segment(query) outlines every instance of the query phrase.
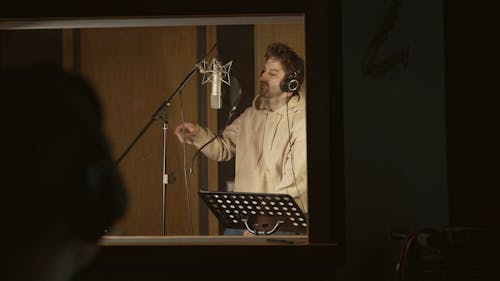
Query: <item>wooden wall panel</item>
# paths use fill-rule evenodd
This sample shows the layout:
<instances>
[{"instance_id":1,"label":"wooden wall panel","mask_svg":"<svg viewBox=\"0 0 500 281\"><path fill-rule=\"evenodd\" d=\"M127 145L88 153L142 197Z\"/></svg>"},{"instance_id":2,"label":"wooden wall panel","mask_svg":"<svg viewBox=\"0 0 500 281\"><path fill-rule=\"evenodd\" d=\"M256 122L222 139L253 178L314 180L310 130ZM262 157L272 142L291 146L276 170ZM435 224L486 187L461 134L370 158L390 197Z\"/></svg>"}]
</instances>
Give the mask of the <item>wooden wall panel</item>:
<instances>
[{"instance_id":1,"label":"wooden wall panel","mask_svg":"<svg viewBox=\"0 0 500 281\"><path fill-rule=\"evenodd\" d=\"M264 57L267 45L274 42L280 42L286 44L292 48L305 60L305 28L304 24L277 24L273 25L264 24L260 25L255 25L254 31L255 33L255 67L256 71L255 78L255 89L259 90L259 74L265 62ZM306 85L304 84L300 90L305 93Z\"/></svg>"},{"instance_id":2,"label":"wooden wall panel","mask_svg":"<svg viewBox=\"0 0 500 281\"><path fill-rule=\"evenodd\" d=\"M92 82L100 96L105 116L105 130L110 139L115 159L120 155L136 135L147 123L160 104L166 100L197 62L197 27L149 27L147 28L115 28L81 29L77 34L67 31L63 31L63 64L66 69L73 67L71 60L78 55L79 71ZM126 235L162 235L162 168L163 122L157 119L120 164L119 168L128 189L130 202L127 214L114 228L117 234ZM176 174L177 182L168 185L166 200L167 210L167 235L199 235L199 201L197 193L199 186L197 169L188 177L190 216L187 211L188 206L184 182L182 145L178 142L173 132L181 120L179 96L177 96L169 109L169 119L167 155L167 170ZM284 43L295 49L299 55L305 58L305 39L304 24L280 24L278 25L255 25L255 83L258 90L258 74L264 62L263 58L267 44L278 41ZM196 74L183 91L185 121L197 121L198 103L197 83L201 82ZM209 161L209 186L217 187L217 163ZM213 215L209 213L209 235L218 235L218 223ZM216 26L207 27L207 46L212 46L216 37ZM211 111L207 117L210 128L216 130L216 114ZM193 147L187 146L186 162L188 166L195 151ZM76 55L70 42L79 42Z\"/></svg>"},{"instance_id":3,"label":"wooden wall panel","mask_svg":"<svg viewBox=\"0 0 500 281\"><path fill-rule=\"evenodd\" d=\"M119 28L83 29L79 31L80 73L89 78L99 92L105 117L105 130L110 139L116 159L146 124L160 105L168 98L197 62L197 41L196 27L150 27L146 28ZM157 119L120 164L119 168L129 192L129 206L127 214L114 228L118 235L162 235L162 181L163 121ZM167 171L175 173L177 179L175 183L168 185L166 198L167 214L166 235L184 235L197 234L199 225L198 178L196 169L192 176L188 175L189 193L193 233L187 210L187 198L184 181L182 144L175 138L174 129L181 121L180 96L176 96L169 108L169 122L167 144ZM197 121L197 84L200 78L196 74L183 90L184 117L186 121ZM192 146L187 146L186 164L188 169L194 150Z\"/></svg>"},{"instance_id":4,"label":"wooden wall panel","mask_svg":"<svg viewBox=\"0 0 500 281\"><path fill-rule=\"evenodd\" d=\"M218 163L209 159L208 164L208 187L210 191L218 191L218 181L219 183L218 174ZM214 214L209 210L208 217L208 235L219 235L219 224L218 220ZM218 110L209 110L207 113L207 125L213 132L217 132L219 130L217 122L218 116L217 117ZM207 26L206 29L207 34L206 39L206 43L207 49L214 45L217 41L217 30L216 26ZM210 95L211 87L207 87L207 95ZM213 56L206 60L210 62Z\"/></svg>"}]
</instances>

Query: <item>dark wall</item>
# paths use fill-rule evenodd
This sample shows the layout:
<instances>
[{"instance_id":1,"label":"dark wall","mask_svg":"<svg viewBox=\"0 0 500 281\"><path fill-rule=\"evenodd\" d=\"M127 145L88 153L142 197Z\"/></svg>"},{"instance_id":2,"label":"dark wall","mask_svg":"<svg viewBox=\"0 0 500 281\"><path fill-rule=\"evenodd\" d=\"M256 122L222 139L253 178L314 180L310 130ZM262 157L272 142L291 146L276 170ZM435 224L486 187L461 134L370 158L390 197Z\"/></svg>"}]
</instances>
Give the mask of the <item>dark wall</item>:
<instances>
[{"instance_id":1,"label":"dark wall","mask_svg":"<svg viewBox=\"0 0 500 281\"><path fill-rule=\"evenodd\" d=\"M393 240L390 235L393 230L406 232L423 227L441 227L448 224L448 201L447 192L444 61L442 1L396 1L388 0L366 1L355 0L342 2L343 46L343 81L346 188L346 264L338 268L338 280L394 280L394 270L402 241Z\"/></svg>"},{"instance_id":2,"label":"dark wall","mask_svg":"<svg viewBox=\"0 0 500 281\"><path fill-rule=\"evenodd\" d=\"M500 134L497 126L500 121L499 52L500 44L495 38L498 21L493 5L472 5L470 1L403 1L380 0L368 2L343 0L344 97L345 127L347 254L347 263L337 269L338 280L394 280L394 270L403 241L396 241L389 235L392 228L405 233L423 227L499 226L500 220L500 181L498 176L500 153ZM407 54L402 53L405 47L409 46Z\"/></svg>"},{"instance_id":3,"label":"dark wall","mask_svg":"<svg viewBox=\"0 0 500 281\"><path fill-rule=\"evenodd\" d=\"M472 5L466 1L444 1L445 13L446 79L448 151L448 173L450 204L450 217L452 225L500 225L500 180L498 176L500 169L500 130L498 129L500 120L500 88L499 84L500 72L498 65L500 61L500 42L496 39L499 23L497 11L492 5Z\"/></svg>"},{"instance_id":4,"label":"dark wall","mask_svg":"<svg viewBox=\"0 0 500 281\"><path fill-rule=\"evenodd\" d=\"M232 60L233 62L230 73L231 77L231 85L227 86L223 84L222 108L218 111L218 128L221 129L239 116L246 108L250 106L254 96L254 83L253 79L255 71L254 68L254 30L252 25L240 25L236 26L226 25L217 26L217 39L218 57L222 64L225 64ZM234 164L235 166L235 158L226 162L219 162L218 166L219 172L219 188L224 188L224 192L228 181L234 181L235 175ZM233 106L237 106L237 110L235 111L233 116L229 120L229 114Z\"/></svg>"},{"instance_id":5,"label":"dark wall","mask_svg":"<svg viewBox=\"0 0 500 281\"><path fill-rule=\"evenodd\" d=\"M61 30L0 30L0 65L2 68L13 67L23 67L35 64L47 64L62 67L62 35Z\"/></svg>"}]
</instances>

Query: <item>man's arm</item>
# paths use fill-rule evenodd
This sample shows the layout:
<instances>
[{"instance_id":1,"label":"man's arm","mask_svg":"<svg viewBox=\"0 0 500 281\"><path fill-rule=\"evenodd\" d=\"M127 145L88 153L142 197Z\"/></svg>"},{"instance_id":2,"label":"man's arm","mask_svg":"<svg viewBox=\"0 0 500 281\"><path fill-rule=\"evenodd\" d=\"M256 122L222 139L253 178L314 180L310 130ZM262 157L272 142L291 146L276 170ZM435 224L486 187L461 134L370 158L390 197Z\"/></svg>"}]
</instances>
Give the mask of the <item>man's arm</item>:
<instances>
[{"instance_id":1,"label":"man's arm","mask_svg":"<svg viewBox=\"0 0 500 281\"><path fill-rule=\"evenodd\" d=\"M175 131L175 133L180 141L186 140L186 143L191 144L198 148L201 147L214 138L216 138L203 148L202 151L204 155L213 160L220 161L228 161L235 155L236 141L239 130L240 118L238 118L231 123L220 135L216 136L213 132L208 129L203 128L197 124L184 122L184 130L183 128L183 124L178 125Z\"/></svg>"}]
</instances>

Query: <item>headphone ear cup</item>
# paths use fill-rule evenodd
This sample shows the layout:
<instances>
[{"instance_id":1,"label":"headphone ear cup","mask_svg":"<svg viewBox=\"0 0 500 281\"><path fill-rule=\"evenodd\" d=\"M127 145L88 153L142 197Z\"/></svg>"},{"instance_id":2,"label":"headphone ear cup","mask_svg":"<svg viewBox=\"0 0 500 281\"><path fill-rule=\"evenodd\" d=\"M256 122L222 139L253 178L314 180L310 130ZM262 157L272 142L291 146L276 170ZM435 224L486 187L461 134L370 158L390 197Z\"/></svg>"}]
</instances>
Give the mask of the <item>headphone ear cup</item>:
<instances>
[{"instance_id":1,"label":"headphone ear cup","mask_svg":"<svg viewBox=\"0 0 500 281\"><path fill-rule=\"evenodd\" d=\"M44 81L50 83L54 94L68 106L71 115L67 118L73 118L82 134L83 145L82 143L76 162L69 164L73 166L61 182L63 186L62 190L67 190L65 197L68 207L67 221L72 235L86 241L94 241L104 234L114 221L124 214L127 202L126 190L114 165L107 140L101 128L101 116L99 102L90 83L80 77L58 72L49 72L45 71L46 75Z\"/></svg>"},{"instance_id":2,"label":"headphone ear cup","mask_svg":"<svg viewBox=\"0 0 500 281\"><path fill-rule=\"evenodd\" d=\"M298 90L300 84L297 78L297 74L295 72L290 74L282 81L280 87L283 92L294 92L297 90Z\"/></svg>"},{"instance_id":3,"label":"headphone ear cup","mask_svg":"<svg viewBox=\"0 0 500 281\"><path fill-rule=\"evenodd\" d=\"M299 83L297 79L294 78L292 79L288 82L288 91L291 92L295 92L299 87Z\"/></svg>"},{"instance_id":4,"label":"headphone ear cup","mask_svg":"<svg viewBox=\"0 0 500 281\"><path fill-rule=\"evenodd\" d=\"M99 169L90 165L83 169L78 176L73 179L74 184L67 185L73 190L69 194L68 200L69 204L68 209L69 209L68 220L69 229L73 236L85 241L91 241L97 239L103 231L101 228L103 219L102 214L102 205L100 201L101 195L99 194L101 191L100 183L102 177L99 173Z\"/></svg>"},{"instance_id":5,"label":"headphone ear cup","mask_svg":"<svg viewBox=\"0 0 500 281\"><path fill-rule=\"evenodd\" d=\"M114 166L108 144L102 129L102 116L100 104L95 91L86 79L78 75L63 71L59 68L41 66L21 71L14 71L12 76L3 76L2 81L8 79L15 82L6 85L9 90L13 85L20 89L11 93L20 96L35 93L43 98L43 104L34 104L38 99L31 100L23 109L24 120L29 120L33 116L50 111L47 121L51 130L30 152L40 159L34 159L35 163L44 163L43 169L37 169L39 180L36 187L40 198L32 198L41 201L40 205L48 201L51 205L39 213L51 215L45 219L38 215L39 224L64 222L72 237L88 241L96 241L112 223L124 213L126 205L126 191ZM30 208L38 208L37 204ZM13 175L15 180L19 176ZM21 185L26 181L20 181Z\"/></svg>"},{"instance_id":6,"label":"headphone ear cup","mask_svg":"<svg viewBox=\"0 0 500 281\"><path fill-rule=\"evenodd\" d=\"M126 196L125 189L118 174L110 161L98 161L98 162L88 165L83 173L83 177L75 188L75 193L71 195L72 197L70 208L69 224L72 234L85 241L91 241L96 240L106 232L115 219L119 217L124 213L126 205Z\"/></svg>"},{"instance_id":7,"label":"headphone ear cup","mask_svg":"<svg viewBox=\"0 0 500 281\"><path fill-rule=\"evenodd\" d=\"M104 218L102 226L99 226L102 231L110 230L109 229L114 221L125 213L127 203L126 190L120 177L111 159L107 159L110 160L101 167L101 172L103 176L100 181L102 188L100 201L103 211L100 216Z\"/></svg>"}]
</instances>

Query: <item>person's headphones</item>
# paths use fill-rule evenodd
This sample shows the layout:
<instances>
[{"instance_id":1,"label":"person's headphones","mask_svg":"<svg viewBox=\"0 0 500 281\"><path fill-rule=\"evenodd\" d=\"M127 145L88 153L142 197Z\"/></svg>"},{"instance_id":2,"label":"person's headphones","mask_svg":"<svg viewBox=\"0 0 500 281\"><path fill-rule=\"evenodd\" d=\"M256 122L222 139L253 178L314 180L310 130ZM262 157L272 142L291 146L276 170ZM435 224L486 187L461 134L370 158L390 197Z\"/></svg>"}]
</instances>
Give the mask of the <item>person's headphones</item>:
<instances>
[{"instance_id":1,"label":"person's headphones","mask_svg":"<svg viewBox=\"0 0 500 281\"><path fill-rule=\"evenodd\" d=\"M67 106L72 115L66 117L75 119L75 126L82 129L82 134L85 139L81 153L77 158L78 163L74 163L74 166L61 181L63 189L69 191L65 194L69 212L67 217L70 233L80 239L87 241L94 241L106 233L113 222L124 214L127 201L125 188L111 158L110 149L101 127L100 108L94 91L88 82L77 76L69 74L56 74L50 82L61 99Z\"/></svg>"},{"instance_id":2,"label":"person's headphones","mask_svg":"<svg viewBox=\"0 0 500 281\"><path fill-rule=\"evenodd\" d=\"M298 75L297 72L293 72L286 76L286 77L282 82L280 85L281 91L286 92L291 92L295 94L295 92L299 89L300 85L300 83L298 79Z\"/></svg>"}]
</instances>

